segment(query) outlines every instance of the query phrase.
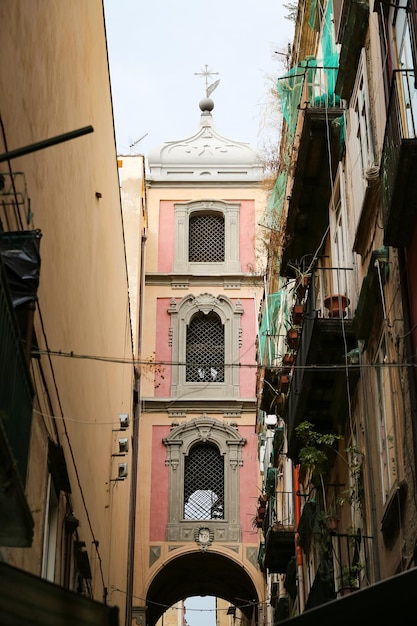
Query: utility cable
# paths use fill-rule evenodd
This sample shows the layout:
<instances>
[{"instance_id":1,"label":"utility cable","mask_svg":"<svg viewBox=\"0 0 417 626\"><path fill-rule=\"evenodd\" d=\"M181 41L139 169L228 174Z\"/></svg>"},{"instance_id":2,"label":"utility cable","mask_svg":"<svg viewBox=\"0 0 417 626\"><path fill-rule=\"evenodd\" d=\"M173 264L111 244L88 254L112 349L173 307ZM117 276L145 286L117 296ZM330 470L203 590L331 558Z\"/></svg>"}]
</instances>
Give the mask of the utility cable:
<instances>
[{"instance_id":1,"label":"utility cable","mask_svg":"<svg viewBox=\"0 0 417 626\"><path fill-rule=\"evenodd\" d=\"M103 594L105 598L107 592L105 584L102 564L102 560L99 549L99 543L95 536L85 498L72 446L66 424L62 405L52 361L51 355L48 350L48 358L52 376L53 382L58 404L62 417L64 429L64 433L68 443L68 447L76 476L79 489L85 513L92 537L99 563L99 567L103 589ZM45 344L48 349L48 343L45 328L41 311L38 302L38 312Z\"/></svg>"}]
</instances>

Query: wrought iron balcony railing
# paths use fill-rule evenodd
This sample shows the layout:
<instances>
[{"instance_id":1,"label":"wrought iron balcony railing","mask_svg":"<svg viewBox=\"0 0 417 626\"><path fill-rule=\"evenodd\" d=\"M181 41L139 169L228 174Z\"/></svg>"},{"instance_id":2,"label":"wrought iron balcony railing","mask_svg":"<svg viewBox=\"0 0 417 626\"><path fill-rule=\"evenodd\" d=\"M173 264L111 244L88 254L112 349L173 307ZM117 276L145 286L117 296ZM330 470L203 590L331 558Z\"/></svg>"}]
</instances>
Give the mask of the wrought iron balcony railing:
<instances>
[{"instance_id":1,"label":"wrought iron balcony railing","mask_svg":"<svg viewBox=\"0 0 417 626\"><path fill-rule=\"evenodd\" d=\"M408 244L417 214L417 189L415 183L417 175L417 101L416 74L415 70L397 70L393 73L380 171L384 217L384 244L396 247L403 247Z\"/></svg>"},{"instance_id":2,"label":"wrought iron balcony railing","mask_svg":"<svg viewBox=\"0 0 417 626\"><path fill-rule=\"evenodd\" d=\"M347 353L356 348L356 340L353 332L352 319L352 311L347 293L350 283L349 278L350 268L316 268L311 275L304 305L305 311L297 349L294 370L289 390L286 413L287 423L288 451L290 458L297 459L299 443L294 430L302 420L307 420L325 430L332 430L336 423L345 420L348 403L348 396L357 380L350 376L349 381L349 392L346 380L346 371L342 368L346 363ZM340 293L333 293L333 289L338 289Z\"/></svg>"}]
</instances>

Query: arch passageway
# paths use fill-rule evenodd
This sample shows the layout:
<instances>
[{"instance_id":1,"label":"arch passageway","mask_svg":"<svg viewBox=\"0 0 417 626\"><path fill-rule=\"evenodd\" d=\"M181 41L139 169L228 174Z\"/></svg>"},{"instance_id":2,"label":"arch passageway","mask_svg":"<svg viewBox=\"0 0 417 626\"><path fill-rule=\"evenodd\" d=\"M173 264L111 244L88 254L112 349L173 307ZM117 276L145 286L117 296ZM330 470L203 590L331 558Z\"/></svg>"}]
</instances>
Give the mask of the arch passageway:
<instances>
[{"instance_id":1,"label":"arch passageway","mask_svg":"<svg viewBox=\"0 0 417 626\"><path fill-rule=\"evenodd\" d=\"M180 556L166 564L154 578L149 588L146 601L147 607L147 626L154 626L167 607L182 599L195 595L202 596L206 595L220 597L240 608L249 620L255 610L256 612L259 599L253 582L245 569L233 560L221 555L202 551Z\"/></svg>"}]
</instances>

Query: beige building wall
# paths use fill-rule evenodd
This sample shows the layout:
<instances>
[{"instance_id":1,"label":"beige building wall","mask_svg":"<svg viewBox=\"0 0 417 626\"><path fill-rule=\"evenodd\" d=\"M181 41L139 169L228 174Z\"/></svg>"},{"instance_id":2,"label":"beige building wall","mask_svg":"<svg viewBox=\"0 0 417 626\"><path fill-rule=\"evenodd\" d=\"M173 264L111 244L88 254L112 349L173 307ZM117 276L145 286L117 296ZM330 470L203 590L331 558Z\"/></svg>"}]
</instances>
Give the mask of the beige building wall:
<instances>
[{"instance_id":1,"label":"beige building wall","mask_svg":"<svg viewBox=\"0 0 417 626\"><path fill-rule=\"evenodd\" d=\"M128 275L130 311L134 348L135 355L139 355L139 339L141 300L143 296L142 271L146 242L147 224L145 174L145 160L143 155L119 155L118 160L121 200L122 204Z\"/></svg>"},{"instance_id":2,"label":"beige building wall","mask_svg":"<svg viewBox=\"0 0 417 626\"><path fill-rule=\"evenodd\" d=\"M71 552L75 541L83 542L83 551L87 552L92 576L82 592L93 598L120 607L120 624L124 623L126 588L129 479L117 480L119 462L130 462L130 456L118 457L118 438L130 436L130 427L119 433L119 414L127 413L132 424L133 350L123 223L121 209L102 1L98 0L76 0L66 3L43 0L19 0L1 3L0 74L1 109L0 151L12 150L90 125L94 127L94 133L0 164L0 170L10 180L10 173L23 172L32 215L29 223L25 223L27 207L20 209L21 224L10 210L1 210L1 225L5 230L41 229L41 275L34 323L39 352L31 363L36 395L26 494L35 524L32 548L0 548L0 559L39 576L42 571L47 512L48 438L63 446L72 493L59 495L54 582L64 584L63 558L65 518L72 512L80 523L72 539ZM137 287L132 283L131 299L137 320ZM76 587L73 563L69 577L71 589Z\"/></svg>"}]
</instances>

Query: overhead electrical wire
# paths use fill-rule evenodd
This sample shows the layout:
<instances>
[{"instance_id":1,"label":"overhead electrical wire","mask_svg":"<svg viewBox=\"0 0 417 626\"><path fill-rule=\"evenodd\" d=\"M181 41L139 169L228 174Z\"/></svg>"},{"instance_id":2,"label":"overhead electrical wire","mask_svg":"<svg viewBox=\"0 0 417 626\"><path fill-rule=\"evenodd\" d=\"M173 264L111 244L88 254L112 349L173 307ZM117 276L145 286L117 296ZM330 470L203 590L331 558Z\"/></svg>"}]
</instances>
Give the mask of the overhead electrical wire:
<instances>
[{"instance_id":1,"label":"overhead electrical wire","mask_svg":"<svg viewBox=\"0 0 417 626\"><path fill-rule=\"evenodd\" d=\"M132 594L132 598L146 602L147 605L152 605L162 607L166 610L170 609L174 610L183 611L183 608L177 607L154 601ZM263 602L244 600L245 604L233 605L240 610L246 608L258 606L264 606L269 604L265 601ZM222 608L204 609L194 608L190 608L186 607L186 612L218 612L227 611L229 607ZM114 592L119 592L123 594L127 595L126 591L118 588L112 588L110 595Z\"/></svg>"},{"instance_id":2,"label":"overhead electrical wire","mask_svg":"<svg viewBox=\"0 0 417 626\"><path fill-rule=\"evenodd\" d=\"M107 589L105 584L103 568L101 555L99 549L99 543L94 532L84 493L75 459L74 453L69 435L66 425L63 409L51 357L48 350L48 358L54 387L59 409L62 415L65 436L67 440L69 452L71 457L82 502L87 521L91 534L95 548L99 565L100 576L103 588L103 595L105 600L107 593ZM48 345L43 318L39 305L38 306L38 311L43 337L46 345Z\"/></svg>"},{"instance_id":3,"label":"overhead electrical wire","mask_svg":"<svg viewBox=\"0 0 417 626\"><path fill-rule=\"evenodd\" d=\"M197 366L198 362L190 362L163 360L124 358L95 355L78 354L73 352L55 351L47 349L39 349L33 351L33 355L39 355L54 356L73 359L88 360L93 360L118 364L130 365L157 366L167 366L165 367L177 366L188 367L193 365ZM387 362L383 363L355 364L348 364L348 368L351 370L367 368L390 367L417 367L417 363L397 362ZM345 370L345 364L310 364L298 365L294 364L290 369L299 370L307 370L330 371L341 369ZM267 366L254 363L227 363L222 366L226 368L231 367L257 369L272 369L281 370L280 366Z\"/></svg>"}]
</instances>

